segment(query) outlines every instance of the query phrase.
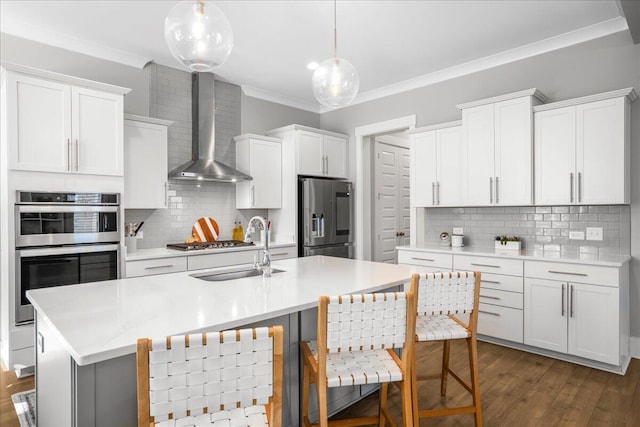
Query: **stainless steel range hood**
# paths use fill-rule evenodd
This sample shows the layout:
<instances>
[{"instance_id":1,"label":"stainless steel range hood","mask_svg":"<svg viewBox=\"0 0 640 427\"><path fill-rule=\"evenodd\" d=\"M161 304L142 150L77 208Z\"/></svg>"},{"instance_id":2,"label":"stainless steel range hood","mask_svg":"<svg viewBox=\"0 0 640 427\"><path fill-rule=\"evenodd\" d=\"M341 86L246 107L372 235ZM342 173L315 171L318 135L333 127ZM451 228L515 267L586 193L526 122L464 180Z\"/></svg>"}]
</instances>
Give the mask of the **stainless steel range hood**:
<instances>
[{"instance_id":1,"label":"stainless steel range hood","mask_svg":"<svg viewBox=\"0 0 640 427\"><path fill-rule=\"evenodd\" d=\"M214 86L214 75L210 73L192 73L192 160L179 166L169 172L169 179L208 181L229 182L235 182L243 180L252 180L252 177L214 159L215 149L215 109Z\"/></svg>"}]
</instances>

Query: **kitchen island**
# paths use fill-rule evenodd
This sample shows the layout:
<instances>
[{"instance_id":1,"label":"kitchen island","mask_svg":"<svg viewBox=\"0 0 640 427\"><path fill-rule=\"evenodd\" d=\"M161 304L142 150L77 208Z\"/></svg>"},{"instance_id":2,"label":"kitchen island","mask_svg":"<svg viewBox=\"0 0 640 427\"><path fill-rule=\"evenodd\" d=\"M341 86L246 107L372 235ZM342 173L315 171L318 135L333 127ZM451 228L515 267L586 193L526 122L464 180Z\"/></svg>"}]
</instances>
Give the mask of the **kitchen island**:
<instances>
[{"instance_id":1,"label":"kitchen island","mask_svg":"<svg viewBox=\"0 0 640 427\"><path fill-rule=\"evenodd\" d=\"M36 385L39 425L100 426L136 426L135 344L138 338L216 331L247 326L282 324L285 330L285 371L283 425L298 425L299 389L298 340L314 338L315 328L314 310L319 296L382 291L408 282L413 267L320 256L275 261L273 268L282 270L265 279L261 276L215 282L207 281L194 277L227 269L204 270L117 280L28 291L28 297L36 311Z\"/></svg>"}]
</instances>

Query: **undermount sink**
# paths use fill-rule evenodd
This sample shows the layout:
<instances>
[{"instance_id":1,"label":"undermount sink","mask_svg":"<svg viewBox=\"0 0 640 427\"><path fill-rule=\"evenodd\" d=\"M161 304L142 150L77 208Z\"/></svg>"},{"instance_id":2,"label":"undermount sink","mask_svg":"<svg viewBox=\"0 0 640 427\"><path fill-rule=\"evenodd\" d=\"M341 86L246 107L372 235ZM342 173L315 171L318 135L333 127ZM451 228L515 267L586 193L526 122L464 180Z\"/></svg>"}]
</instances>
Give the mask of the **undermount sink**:
<instances>
[{"instance_id":1,"label":"undermount sink","mask_svg":"<svg viewBox=\"0 0 640 427\"><path fill-rule=\"evenodd\" d=\"M223 281L244 278L263 275L262 272L253 268L251 269L247 269L226 271L214 273L195 274L191 275L192 277L207 281ZM283 272L283 270L272 268L272 274Z\"/></svg>"}]
</instances>

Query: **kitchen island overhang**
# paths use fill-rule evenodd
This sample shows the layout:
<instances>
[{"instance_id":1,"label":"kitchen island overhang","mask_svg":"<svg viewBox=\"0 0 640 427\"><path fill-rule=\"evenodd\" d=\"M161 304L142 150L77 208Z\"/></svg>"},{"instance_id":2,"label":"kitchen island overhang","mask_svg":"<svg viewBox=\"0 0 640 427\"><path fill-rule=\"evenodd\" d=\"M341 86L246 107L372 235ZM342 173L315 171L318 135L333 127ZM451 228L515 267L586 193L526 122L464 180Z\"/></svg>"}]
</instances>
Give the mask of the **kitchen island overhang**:
<instances>
[{"instance_id":1,"label":"kitchen island overhang","mask_svg":"<svg viewBox=\"0 0 640 427\"><path fill-rule=\"evenodd\" d=\"M118 414L118 422L135 420L135 378L130 382L136 340L141 337L154 337L223 330L278 321L284 322L290 351L285 357L285 379L289 397L288 424L296 426L298 413L298 340L310 338L303 333L299 313L316 308L318 296L376 292L399 286L409 281L413 267L320 256L277 261L273 266L284 271L267 278L261 276L218 282L209 282L194 277L188 272L116 280L33 291L28 296L37 313L36 333L37 337L36 374L39 416L50 412L53 417L69 417L69 425L84 425L87 421L100 426L99 415L107 411ZM69 409L47 404L58 388L57 393L68 394ZM40 346L40 341L53 341L54 356L47 355L47 342ZM109 378L110 384L101 388L98 376ZM104 397L103 391L113 389L120 389L116 395ZM123 402L123 396L128 396L126 407L119 407L118 402ZM98 391L89 392L82 389L88 385ZM116 384L119 377L128 384Z\"/></svg>"}]
</instances>

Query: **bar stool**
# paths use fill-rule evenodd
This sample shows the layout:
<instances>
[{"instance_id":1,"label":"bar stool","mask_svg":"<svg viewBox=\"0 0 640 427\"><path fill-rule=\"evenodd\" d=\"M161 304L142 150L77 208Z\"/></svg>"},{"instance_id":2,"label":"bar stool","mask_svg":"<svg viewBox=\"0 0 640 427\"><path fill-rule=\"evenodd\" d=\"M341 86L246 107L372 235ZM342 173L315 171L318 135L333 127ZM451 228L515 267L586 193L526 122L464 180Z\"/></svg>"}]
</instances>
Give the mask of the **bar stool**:
<instances>
[{"instance_id":1,"label":"bar stool","mask_svg":"<svg viewBox=\"0 0 640 427\"><path fill-rule=\"evenodd\" d=\"M268 328L246 329L168 337L157 339L138 339L136 357L137 363L138 427L223 426L263 426L280 427L282 422L282 390L283 330L280 325Z\"/></svg>"},{"instance_id":2,"label":"bar stool","mask_svg":"<svg viewBox=\"0 0 640 427\"><path fill-rule=\"evenodd\" d=\"M412 368L412 390L414 425L418 426L419 418L474 413L475 426L482 426L482 420L478 368L476 333L480 284L480 272L453 271L447 272L428 273L420 278L418 286L416 330L416 342L443 341L442 371L437 375L417 376L415 357ZM417 380L434 379L441 379L441 395L446 396L447 380L449 374L471 394L473 402L472 406L424 410L418 410ZM471 384L467 383L449 367L450 341L457 339L465 339L467 343ZM455 316L469 315L467 324Z\"/></svg>"},{"instance_id":3,"label":"bar stool","mask_svg":"<svg viewBox=\"0 0 640 427\"><path fill-rule=\"evenodd\" d=\"M317 342L300 342L303 370L302 401L302 425L312 426L308 416L310 384L316 384L319 423L314 425L325 427L333 425L355 426L373 424L384 426L385 420L394 425L386 406L387 388L389 383L396 382L401 391L403 420L405 426L411 426L413 422L411 411L411 388L410 369L415 331L415 291L403 292L347 295L339 296L323 296L319 298ZM357 385L362 384L381 384L378 416L349 419L328 422L327 405L327 388ZM392 350L402 348L401 358Z\"/></svg>"}]
</instances>

